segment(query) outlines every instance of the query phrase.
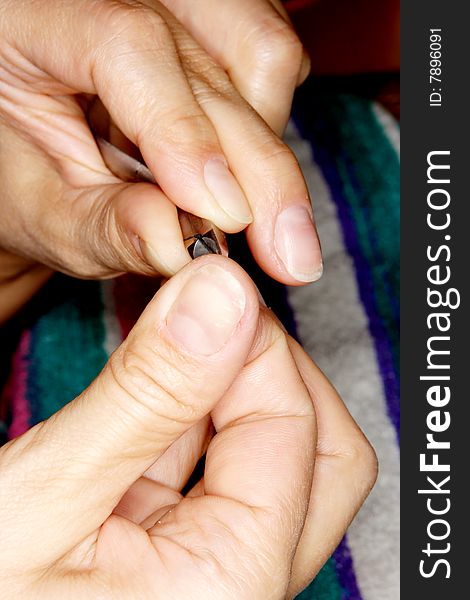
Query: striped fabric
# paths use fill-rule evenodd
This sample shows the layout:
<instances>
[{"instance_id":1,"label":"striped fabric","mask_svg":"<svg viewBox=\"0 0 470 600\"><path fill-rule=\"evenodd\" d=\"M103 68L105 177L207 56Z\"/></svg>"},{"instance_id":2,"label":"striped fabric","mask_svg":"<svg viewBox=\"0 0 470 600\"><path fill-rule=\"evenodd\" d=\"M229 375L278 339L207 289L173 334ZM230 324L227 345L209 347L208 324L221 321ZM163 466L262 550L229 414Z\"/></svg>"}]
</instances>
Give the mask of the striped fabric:
<instances>
[{"instance_id":1,"label":"striped fabric","mask_svg":"<svg viewBox=\"0 0 470 600\"><path fill-rule=\"evenodd\" d=\"M322 95L308 88L298 96L294 113L295 128L289 129L288 140L301 164L311 192L325 260L325 274L316 285L289 289L288 300L295 318L297 335L306 349L337 387L351 412L375 447L380 462L380 474L375 488L336 552L313 583L298 597L304 600L341 600L345 599L394 600L399 599L399 381L398 377L399 283L399 133L396 123L383 109L361 98L343 95Z\"/></svg>"},{"instance_id":2,"label":"striped fabric","mask_svg":"<svg viewBox=\"0 0 470 600\"><path fill-rule=\"evenodd\" d=\"M253 274L268 303L336 385L352 413L376 448L382 471L375 489L338 548L311 585L298 598L302 600L398 600L398 479L399 473L398 450L399 415L398 398L398 223L399 219L398 130L395 123L382 109L356 96L320 95L307 87L296 99L293 122L288 131L287 140L299 158L311 191L325 259L325 275L319 283L304 287L287 289L263 276L250 261L246 250L237 238L230 252ZM110 353L125 336L156 288L155 282L136 277L126 277L102 283L76 280L57 274L32 303L30 323L23 331L13 359L11 374L3 396L11 406L9 437L15 437L37 422L49 416L82 391L101 369Z\"/></svg>"}]
</instances>

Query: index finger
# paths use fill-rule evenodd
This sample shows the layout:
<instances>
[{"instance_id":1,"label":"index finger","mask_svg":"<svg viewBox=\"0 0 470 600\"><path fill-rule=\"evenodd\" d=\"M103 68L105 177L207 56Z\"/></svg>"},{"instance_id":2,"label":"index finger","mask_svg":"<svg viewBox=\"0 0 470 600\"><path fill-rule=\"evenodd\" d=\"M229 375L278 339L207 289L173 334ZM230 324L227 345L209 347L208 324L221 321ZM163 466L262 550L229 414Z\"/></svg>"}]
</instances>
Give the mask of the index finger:
<instances>
[{"instance_id":1,"label":"index finger","mask_svg":"<svg viewBox=\"0 0 470 600\"><path fill-rule=\"evenodd\" d=\"M287 338L266 310L261 310L256 345L247 363L227 393L212 412L212 418L217 434L208 448L205 476L205 492L232 498L252 507L260 507L278 517L281 512L291 510L295 504L300 515L309 496L305 494L305 485L311 481L316 439L316 427L314 410L308 393L288 347Z\"/></svg>"},{"instance_id":2,"label":"index finger","mask_svg":"<svg viewBox=\"0 0 470 600\"><path fill-rule=\"evenodd\" d=\"M306 521L293 563L291 580L287 597L292 599L312 580L339 543L349 525L372 488L377 476L377 461L374 451L336 391L320 370L311 360L299 344L290 339L289 345L303 379L311 397L318 423L318 437L316 458L309 509Z\"/></svg>"},{"instance_id":3,"label":"index finger","mask_svg":"<svg viewBox=\"0 0 470 600\"><path fill-rule=\"evenodd\" d=\"M204 476L204 495L185 499L148 533L160 541L164 537L183 547L192 549L196 555L216 556L218 564L229 574L235 572L255 598L254 588L261 594L271 589L274 597L284 596L289 580L292 560L303 526L309 499L316 439L315 418L312 404L288 347L286 337L266 311L262 310L256 341L247 362L234 382L211 414L216 433L208 448ZM258 559L253 563L245 559L252 556ZM203 536L195 535L194 531L204 531Z\"/></svg>"}]
</instances>

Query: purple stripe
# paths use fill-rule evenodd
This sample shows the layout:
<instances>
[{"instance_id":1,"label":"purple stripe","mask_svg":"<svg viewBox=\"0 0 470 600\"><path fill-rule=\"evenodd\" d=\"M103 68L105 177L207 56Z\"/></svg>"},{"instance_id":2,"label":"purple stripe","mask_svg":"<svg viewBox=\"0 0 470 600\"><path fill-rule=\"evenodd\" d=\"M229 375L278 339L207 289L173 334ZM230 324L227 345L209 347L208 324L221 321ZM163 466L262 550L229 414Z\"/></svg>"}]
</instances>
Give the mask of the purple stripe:
<instances>
[{"instance_id":1,"label":"purple stripe","mask_svg":"<svg viewBox=\"0 0 470 600\"><path fill-rule=\"evenodd\" d=\"M362 597L358 587L354 571L352 556L349 548L347 544L347 539L345 535L333 555L333 559L335 563L337 576L341 586L346 592L343 596L344 600L362 600Z\"/></svg>"}]
</instances>

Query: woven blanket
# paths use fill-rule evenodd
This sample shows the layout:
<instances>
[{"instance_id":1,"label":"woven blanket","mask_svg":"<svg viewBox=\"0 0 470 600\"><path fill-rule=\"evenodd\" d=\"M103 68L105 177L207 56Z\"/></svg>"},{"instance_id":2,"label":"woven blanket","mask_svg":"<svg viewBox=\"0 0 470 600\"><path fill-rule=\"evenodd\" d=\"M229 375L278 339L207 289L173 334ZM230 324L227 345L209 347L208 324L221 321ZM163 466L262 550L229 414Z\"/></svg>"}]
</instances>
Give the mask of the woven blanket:
<instances>
[{"instance_id":1,"label":"woven blanket","mask_svg":"<svg viewBox=\"0 0 470 600\"><path fill-rule=\"evenodd\" d=\"M286 139L298 157L309 185L325 259L325 274L320 282L304 287L289 289L268 279L252 262L241 235L231 240L230 254L244 266L255 279L265 299L337 387L350 410L376 449L381 466L377 485L342 542L311 585L298 598L302 600L398 600L399 459L398 455L399 411L398 401L399 185L398 126L382 108L358 96L320 93L312 82L299 92ZM58 274L46 285L17 322L18 344L12 359L9 379L3 391L3 406L7 400L11 410L0 419L11 438L49 416L82 391L98 373L113 350L127 334L157 286L153 280L129 276L106 282L79 281Z\"/></svg>"}]
</instances>

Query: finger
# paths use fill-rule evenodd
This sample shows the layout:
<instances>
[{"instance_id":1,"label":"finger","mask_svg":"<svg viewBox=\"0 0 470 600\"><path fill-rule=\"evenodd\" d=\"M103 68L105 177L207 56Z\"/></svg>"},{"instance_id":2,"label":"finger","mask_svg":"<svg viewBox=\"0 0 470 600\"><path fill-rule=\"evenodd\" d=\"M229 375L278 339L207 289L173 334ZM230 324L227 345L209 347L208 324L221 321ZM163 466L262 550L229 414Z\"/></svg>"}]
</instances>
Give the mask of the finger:
<instances>
[{"instance_id":1,"label":"finger","mask_svg":"<svg viewBox=\"0 0 470 600\"><path fill-rule=\"evenodd\" d=\"M220 142L233 172L242 186L249 201L253 215L253 222L247 229L247 237L252 253L263 270L277 280L290 285L298 285L317 280L323 272L321 248L314 222L312 209L306 184L297 161L290 150L266 125L256 114L247 114L247 106L235 92L223 87L215 91L200 81L196 84L204 90L204 109L217 130Z\"/></svg>"},{"instance_id":2,"label":"finger","mask_svg":"<svg viewBox=\"0 0 470 600\"><path fill-rule=\"evenodd\" d=\"M205 452L212 436L212 423L209 415L197 423L170 446L164 453L145 473L145 477L178 491L182 490L193 472L196 465Z\"/></svg>"},{"instance_id":3,"label":"finger","mask_svg":"<svg viewBox=\"0 0 470 600\"><path fill-rule=\"evenodd\" d=\"M291 562L303 525L308 503L314 459L315 437L315 421L312 404L288 348L285 335L268 315L267 311L262 311L256 340L247 362L240 374L211 414L217 434L208 447L204 477L204 496L185 498L149 532L157 547L167 538L183 547L210 554L224 541L224 552L216 553L223 568L238 569L237 576L245 582L253 597L258 597L257 590L271 589L273 597L281 597L290 572ZM240 546L244 547L244 555L262 557L257 567L239 559ZM187 526L187 518L206 533L203 540L197 540Z\"/></svg>"},{"instance_id":4,"label":"finger","mask_svg":"<svg viewBox=\"0 0 470 600\"><path fill-rule=\"evenodd\" d=\"M247 119L246 106L237 96L226 97L221 93L216 94L210 86L205 89L206 102L204 107L219 126L218 132L223 145L227 140L226 155L230 157L232 168L244 185L255 215L255 222L248 228L247 235L252 251L261 267L275 278L286 283L297 285L318 279L322 273L322 261L320 245L313 219L311 206L305 183L296 160L290 151L257 117ZM203 88L206 84L200 81L197 85ZM235 135L236 127L242 136ZM214 101L217 106L212 106L209 101ZM254 131L259 137L251 137Z\"/></svg>"},{"instance_id":5,"label":"finger","mask_svg":"<svg viewBox=\"0 0 470 600\"><path fill-rule=\"evenodd\" d=\"M181 499L181 495L173 489L144 477L140 477L123 496L113 511L114 514L125 518L137 524L143 524L152 515L163 508L178 503Z\"/></svg>"},{"instance_id":6,"label":"finger","mask_svg":"<svg viewBox=\"0 0 470 600\"><path fill-rule=\"evenodd\" d=\"M240 96L233 87L225 73L215 64L208 63L205 53L176 23L181 57L189 82L202 109L215 128L222 149L234 174L248 199L254 219L247 231L249 244L258 263L268 274L287 284L298 285L319 279L322 272L321 248L313 220L312 210L307 188L299 166L293 154ZM146 0L154 6L158 6L154 1Z\"/></svg>"},{"instance_id":7,"label":"finger","mask_svg":"<svg viewBox=\"0 0 470 600\"><path fill-rule=\"evenodd\" d=\"M288 348L285 335L266 309L261 312L257 338L247 364L224 398L213 410L212 417L217 434L209 446L204 477L206 493L229 497L253 507L262 507L282 522L291 511L298 510L296 527L303 521L302 507L305 501L305 484L310 482L313 465L313 451L316 437L315 416L305 388ZM287 514L282 515L281 506Z\"/></svg>"},{"instance_id":8,"label":"finger","mask_svg":"<svg viewBox=\"0 0 470 600\"><path fill-rule=\"evenodd\" d=\"M64 89L99 95L117 126L141 151L145 160L165 194L180 207L210 220L227 232L240 231L252 220L248 202L228 166L214 128L196 100L183 70L174 37L178 35L160 13L141 4L105 0L99 3L88 0L79 0L65 10L59 3L49 1L46 9L33 3L24 18L47 31L49 22L61 22L61 27L45 44L42 37L24 38L26 24L17 18L8 30L10 43L19 49L33 64L63 84Z\"/></svg>"},{"instance_id":9,"label":"finger","mask_svg":"<svg viewBox=\"0 0 470 600\"><path fill-rule=\"evenodd\" d=\"M125 494L113 512L138 524L149 522L149 527L153 526L161 512L161 508L177 504L182 498L180 492L187 482L199 460L206 450L212 433L212 422L209 415L207 415L177 439L145 472L141 478L137 480Z\"/></svg>"},{"instance_id":10,"label":"finger","mask_svg":"<svg viewBox=\"0 0 470 600\"><path fill-rule=\"evenodd\" d=\"M318 426L318 437L312 490L307 518L293 564L291 581L287 598L293 598L312 580L339 543L349 525L373 486L377 475L377 465L375 453L335 390L323 374L298 344L291 339L289 345L303 379L310 393L316 413Z\"/></svg>"},{"instance_id":11,"label":"finger","mask_svg":"<svg viewBox=\"0 0 470 600\"><path fill-rule=\"evenodd\" d=\"M246 360L256 329L258 309L257 292L247 276L233 261L221 257L207 256L192 262L160 289L120 348L113 354L103 372L84 393L52 417L2 449L0 508L8 513L15 498L34 498L27 516L18 526L15 539L24 541L30 528L34 528L37 541L48 536L50 553L30 547L31 561L39 560L45 563L62 554L101 525L110 514L124 493L176 439L207 415L231 384ZM34 473L26 482L20 474L25 472ZM1 539L0 549L10 556Z\"/></svg>"},{"instance_id":12,"label":"finger","mask_svg":"<svg viewBox=\"0 0 470 600\"><path fill-rule=\"evenodd\" d=\"M201 478L188 492L186 496L187 497L194 497L203 496L204 494L204 478Z\"/></svg>"},{"instance_id":13,"label":"finger","mask_svg":"<svg viewBox=\"0 0 470 600\"><path fill-rule=\"evenodd\" d=\"M309 68L308 60L300 42L280 3L267 0L231 0L221 3L214 0L199 0L198 10L194 10L186 0L162 0L168 9L172 11L194 37L227 71L239 92L263 118L277 134L282 134L287 123L291 108L293 93L297 84L305 78Z\"/></svg>"},{"instance_id":14,"label":"finger","mask_svg":"<svg viewBox=\"0 0 470 600\"><path fill-rule=\"evenodd\" d=\"M310 73L311 67L311 60L304 46L301 65L297 82L297 85L301 85L303 83ZM269 0L272 5L284 19L288 23L293 27L292 21L284 5L282 0Z\"/></svg>"}]
</instances>

